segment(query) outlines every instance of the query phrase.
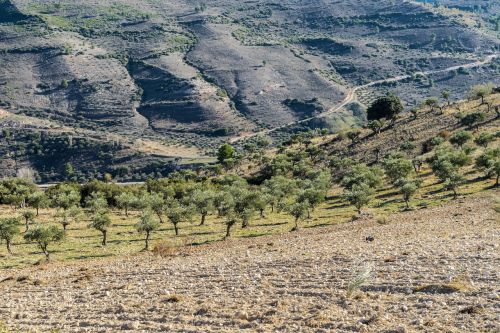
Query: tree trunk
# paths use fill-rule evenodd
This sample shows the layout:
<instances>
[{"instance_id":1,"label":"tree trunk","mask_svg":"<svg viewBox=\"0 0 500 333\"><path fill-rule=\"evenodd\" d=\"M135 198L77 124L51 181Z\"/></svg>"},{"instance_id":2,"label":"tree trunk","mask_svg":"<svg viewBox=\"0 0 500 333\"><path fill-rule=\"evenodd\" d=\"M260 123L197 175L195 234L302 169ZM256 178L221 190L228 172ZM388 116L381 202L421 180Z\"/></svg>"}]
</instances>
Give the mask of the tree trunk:
<instances>
[{"instance_id":1,"label":"tree trunk","mask_svg":"<svg viewBox=\"0 0 500 333\"><path fill-rule=\"evenodd\" d=\"M42 250L46 258L46 261L49 261L50 259L50 255L47 249L47 246L42 246Z\"/></svg>"},{"instance_id":2,"label":"tree trunk","mask_svg":"<svg viewBox=\"0 0 500 333\"><path fill-rule=\"evenodd\" d=\"M310 210L308 208L307 211L307 218L310 219L311 218L310 214Z\"/></svg>"},{"instance_id":3,"label":"tree trunk","mask_svg":"<svg viewBox=\"0 0 500 333\"><path fill-rule=\"evenodd\" d=\"M163 224L164 220L163 222L162 214L161 213L157 213L157 215L159 219L161 224Z\"/></svg>"},{"instance_id":4,"label":"tree trunk","mask_svg":"<svg viewBox=\"0 0 500 333\"><path fill-rule=\"evenodd\" d=\"M37 205L36 210L36 215L38 218L39 214L39 208Z\"/></svg>"},{"instance_id":5,"label":"tree trunk","mask_svg":"<svg viewBox=\"0 0 500 333\"><path fill-rule=\"evenodd\" d=\"M271 212L274 213L274 204L271 204Z\"/></svg>"},{"instance_id":6,"label":"tree trunk","mask_svg":"<svg viewBox=\"0 0 500 333\"><path fill-rule=\"evenodd\" d=\"M107 245L107 230L103 230L102 232L103 236L102 245L105 246Z\"/></svg>"},{"instance_id":7,"label":"tree trunk","mask_svg":"<svg viewBox=\"0 0 500 333\"><path fill-rule=\"evenodd\" d=\"M500 174L498 174L496 178L496 181L495 186L498 187L500 183L499 184L500 180Z\"/></svg>"},{"instance_id":8,"label":"tree trunk","mask_svg":"<svg viewBox=\"0 0 500 333\"><path fill-rule=\"evenodd\" d=\"M264 213L264 209L260 209L260 216L261 218L265 218Z\"/></svg>"},{"instance_id":9,"label":"tree trunk","mask_svg":"<svg viewBox=\"0 0 500 333\"><path fill-rule=\"evenodd\" d=\"M201 217L201 221L200 226L203 226L205 224L206 216L208 214L204 213L203 213Z\"/></svg>"},{"instance_id":10,"label":"tree trunk","mask_svg":"<svg viewBox=\"0 0 500 333\"><path fill-rule=\"evenodd\" d=\"M128 211L128 207L125 207L125 212L127 218L129 216Z\"/></svg>"},{"instance_id":11,"label":"tree trunk","mask_svg":"<svg viewBox=\"0 0 500 333\"><path fill-rule=\"evenodd\" d=\"M406 208L409 209L410 208L409 204L409 200L405 198L405 200Z\"/></svg>"},{"instance_id":12,"label":"tree trunk","mask_svg":"<svg viewBox=\"0 0 500 333\"><path fill-rule=\"evenodd\" d=\"M11 247L11 242L10 240L6 240L6 244L7 250L9 254L12 254Z\"/></svg>"},{"instance_id":13,"label":"tree trunk","mask_svg":"<svg viewBox=\"0 0 500 333\"><path fill-rule=\"evenodd\" d=\"M25 231L26 233L29 229L29 221L27 218L25 221Z\"/></svg>"},{"instance_id":14,"label":"tree trunk","mask_svg":"<svg viewBox=\"0 0 500 333\"><path fill-rule=\"evenodd\" d=\"M174 225L175 235L178 236L179 234L179 230L176 222Z\"/></svg>"},{"instance_id":15,"label":"tree trunk","mask_svg":"<svg viewBox=\"0 0 500 333\"><path fill-rule=\"evenodd\" d=\"M230 234L230 230L232 225L230 224L226 224L226 235L225 237L227 238L231 236Z\"/></svg>"},{"instance_id":16,"label":"tree trunk","mask_svg":"<svg viewBox=\"0 0 500 333\"><path fill-rule=\"evenodd\" d=\"M454 188L452 188L453 194L453 199L457 199L458 194L456 189Z\"/></svg>"},{"instance_id":17,"label":"tree trunk","mask_svg":"<svg viewBox=\"0 0 500 333\"><path fill-rule=\"evenodd\" d=\"M244 219L242 221L242 228L247 228L248 226L248 220Z\"/></svg>"},{"instance_id":18,"label":"tree trunk","mask_svg":"<svg viewBox=\"0 0 500 333\"><path fill-rule=\"evenodd\" d=\"M298 224L299 217L296 217L295 220L295 225L294 230L298 230L299 229Z\"/></svg>"},{"instance_id":19,"label":"tree trunk","mask_svg":"<svg viewBox=\"0 0 500 333\"><path fill-rule=\"evenodd\" d=\"M147 251L149 250L149 242L150 232L146 232L145 245L145 246L144 250Z\"/></svg>"},{"instance_id":20,"label":"tree trunk","mask_svg":"<svg viewBox=\"0 0 500 333\"><path fill-rule=\"evenodd\" d=\"M66 229L68 224L66 223L61 224L63 225L63 231L66 232Z\"/></svg>"}]
</instances>

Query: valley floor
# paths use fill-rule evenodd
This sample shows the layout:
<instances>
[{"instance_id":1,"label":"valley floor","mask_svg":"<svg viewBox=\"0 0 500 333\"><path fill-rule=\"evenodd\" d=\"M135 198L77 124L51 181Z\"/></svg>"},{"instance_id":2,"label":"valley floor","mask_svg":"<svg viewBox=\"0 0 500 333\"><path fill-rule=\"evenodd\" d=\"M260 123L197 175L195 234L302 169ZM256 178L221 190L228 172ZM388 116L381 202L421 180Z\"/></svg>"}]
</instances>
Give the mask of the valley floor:
<instances>
[{"instance_id":1,"label":"valley floor","mask_svg":"<svg viewBox=\"0 0 500 333\"><path fill-rule=\"evenodd\" d=\"M0 318L10 330L49 332L54 329L63 332L115 332L121 330L144 332L170 331L185 332L406 332L500 332L500 270L500 231L499 216L493 209L496 192L450 202L442 206L391 215L385 222L366 217L356 221L323 228L303 229L298 232L248 239L237 239L184 249L165 257L143 254L121 258L111 258L67 264L57 262L23 269L0 271ZM357 268L371 265L373 274L366 284L347 298L346 290ZM375 238L371 243L365 240L367 235Z\"/></svg>"}]
</instances>

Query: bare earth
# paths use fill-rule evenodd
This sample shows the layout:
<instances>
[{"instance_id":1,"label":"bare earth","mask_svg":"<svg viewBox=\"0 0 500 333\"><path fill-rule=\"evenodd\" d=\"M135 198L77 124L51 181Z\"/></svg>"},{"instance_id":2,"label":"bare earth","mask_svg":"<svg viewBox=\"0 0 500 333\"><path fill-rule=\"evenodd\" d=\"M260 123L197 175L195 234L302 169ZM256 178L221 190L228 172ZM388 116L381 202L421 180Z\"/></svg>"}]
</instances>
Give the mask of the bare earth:
<instances>
[{"instance_id":1,"label":"bare earth","mask_svg":"<svg viewBox=\"0 0 500 333\"><path fill-rule=\"evenodd\" d=\"M26 269L0 272L0 308L0 320L13 329L40 331L57 328L62 332L114 332L121 330L144 332L170 331L187 332L398 332L500 332L500 263L499 218L493 208L493 197L480 197L459 200L445 206L392 215L384 225L368 218L333 227L306 229L293 233L245 240L239 239L186 249L174 256L166 258L145 254L119 259L106 259L69 264L57 263ZM359 261L373 265L373 278L350 298L344 297L353 269L360 266ZM365 242L366 236L374 236L374 242ZM449 286L460 286L457 291Z\"/></svg>"}]
</instances>

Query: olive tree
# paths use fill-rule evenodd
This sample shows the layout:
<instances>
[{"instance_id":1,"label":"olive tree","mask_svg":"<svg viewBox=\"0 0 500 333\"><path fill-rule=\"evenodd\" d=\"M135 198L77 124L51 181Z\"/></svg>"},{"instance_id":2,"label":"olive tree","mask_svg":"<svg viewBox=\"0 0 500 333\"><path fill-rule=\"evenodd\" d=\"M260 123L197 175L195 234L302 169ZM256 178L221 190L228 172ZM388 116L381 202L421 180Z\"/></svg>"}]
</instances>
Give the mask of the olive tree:
<instances>
[{"instance_id":1,"label":"olive tree","mask_svg":"<svg viewBox=\"0 0 500 333\"><path fill-rule=\"evenodd\" d=\"M179 223L183 222L190 221L192 217L193 209L191 206L187 206L183 205L176 199L172 199L168 204L166 211L166 215L171 223L172 223L174 227L175 235L178 236L179 234Z\"/></svg>"},{"instance_id":2,"label":"olive tree","mask_svg":"<svg viewBox=\"0 0 500 333\"><path fill-rule=\"evenodd\" d=\"M25 221L25 232L29 230L29 224L34 221L35 215L35 214L33 211L29 210L24 210L21 214Z\"/></svg>"},{"instance_id":3,"label":"olive tree","mask_svg":"<svg viewBox=\"0 0 500 333\"><path fill-rule=\"evenodd\" d=\"M206 220L206 216L214 209L214 192L209 190L204 190L196 189L191 196L191 201L197 213L201 214L201 219L200 226L204 225Z\"/></svg>"},{"instance_id":4,"label":"olive tree","mask_svg":"<svg viewBox=\"0 0 500 333\"><path fill-rule=\"evenodd\" d=\"M149 241L151 233L155 231L159 228L160 225L153 215L152 211L148 209L147 209L142 212L139 221L136 225L136 230L140 233L144 233L145 235L145 246L144 250L146 251L149 250Z\"/></svg>"},{"instance_id":5,"label":"olive tree","mask_svg":"<svg viewBox=\"0 0 500 333\"><path fill-rule=\"evenodd\" d=\"M55 226L46 226L40 225L35 228L30 230L24 234L24 239L29 242L36 242L48 261L50 257L50 253L48 247L51 243L61 241L64 237L64 232L60 229Z\"/></svg>"},{"instance_id":6,"label":"olive tree","mask_svg":"<svg viewBox=\"0 0 500 333\"><path fill-rule=\"evenodd\" d=\"M104 211L100 211L95 213L92 217L91 222L89 226L90 227L102 233L102 245L105 246L107 245L107 233L108 229L111 225L111 219L108 213Z\"/></svg>"},{"instance_id":7,"label":"olive tree","mask_svg":"<svg viewBox=\"0 0 500 333\"><path fill-rule=\"evenodd\" d=\"M122 192L121 194L116 197L116 200L118 208L125 210L125 214L128 218L129 214L129 210L134 207L136 207L138 199L137 198L133 193L129 192Z\"/></svg>"},{"instance_id":8,"label":"olive tree","mask_svg":"<svg viewBox=\"0 0 500 333\"><path fill-rule=\"evenodd\" d=\"M376 167L371 168L363 164L357 164L352 169L344 178L342 182L344 189L343 197L346 200L357 208L358 213L361 213L361 209L369 203L375 192L375 190L382 182L382 170Z\"/></svg>"},{"instance_id":9,"label":"olive tree","mask_svg":"<svg viewBox=\"0 0 500 333\"><path fill-rule=\"evenodd\" d=\"M433 172L444 185L444 189L453 191L454 198L457 198L457 188L464 182L464 178L460 173L460 168L470 163L471 162L471 158L467 151L463 149L458 150L447 147L441 147L430 160Z\"/></svg>"},{"instance_id":10,"label":"olive tree","mask_svg":"<svg viewBox=\"0 0 500 333\"><path fill-rule=\"evenodd\" d=\"M492 83L487 83L489 84L484 84L476 85L472 87L471 94L476 97L481 99L481 104L485 104L485 98L490 95L492 94L494 86Z\"/></svg>"},{"instance_id":11,"label":"olive tree","mask_svg":"<svg viewBox=\"0 0 500 333\"><path fill-rule=\"evenodd\" d=\"M386 175L394 185L398 180L403 178L407 178L409 174L413 171L413 165L411 161L403 157L401 154L396 153L390 155L384 159L382 164Z\"/></svg>"},{"instance_id":12,"label":"olive tree","mask_svg":"<svg viewBox=\"0 0 500 333\"><path fill-rule=\"evenodd\" d=\"M299 201L297 199L297 201L287 207L286 211L294 218L295 225L292 231L295 231L299 229L299 225L298 224L299 220L303 219L308 215L309 209L309 203L307 200Z\"/></svg>"},{"instance_id":13,"label":"olive tree","mask_svg":"<svg viewBox=\"0 0 500 333\"><path fill-rule=\"evenodd\" d=\"M467 131L458 131L451 135L449 139L449 142L459 147L461 147L468 142L472 140L473 137L471 133Z\"/></svg>"},{"instance_id":14,"label":"olive tree","mask_svg":"<svg viewBox=\"0 0 500 333\"><path fill-rule=\"evenodd\" d=\"M347 201L352 205L356 207L358 214L360 214L363 207L367 205L370 201L375 192L375 190L366 183L362 183L358 184L355 184L349 188L344 190L343 198Z\"/></svg>"},{"instance_id":15,"label":"olive tree","mask_svg":"<svg viewBox=\"0 0 500 333\"><path fill-rule=\"evenodd\" d=\"M488 149L484 151L481 155L476 158L475 164L477 168L485 172L487 177L495 177L496 181L494 186L499 186L500 170L500 148L496 148L494 149Z\"/></svg>"},{"instance_id":16,"label":"olive tree","mask_svg":"<svg viewBox=\"0 0 500 333\"><path fill-rule=\"evenodd\" d=\"M39 209L48 207L50 202L48 198L44 192L40 191L35 191L29 195L27 201L29 206L35 208L36 210L36 216L39 216Z\"/></svg>"},{"instance_id":17,"label":"olive tree","mask_svg":"<svg viewBox=\"0 0 500 333\"><path fill-rule=\"evenodd\" d=\"M0 219L0 240L5 241L7 250L10 255L12 253L11 248L11 244L14 237L20 233L18 223L19 225L19 220L16 218L8 217L10 218L4 218Z\"/></svg>"},{"instance_id":18,"label":"olive tree","mask_svg":"<svg viewBox=\"0 0 500 333\"><path fill-rule=\"evenodd\" d=\"M74 222L80 217L82 212L81 211L80 207L76 206L73 206L67 209L59 209L56 214L56 217L60 219L60 222L63 228L63 232L66 232L68 226Z\"/></svg>"},{"instance_id":19,"label":"olive tree","mask_svg":"<svg viewBox=\"0 0 500 333\"><path fill-rule=\"evenodd\" d=\"M403 178L396 183L396 185L399 189L400 193L403 195L403 199L406 205L406 208L409 209L410 207L409 203L411 199L415 194L418 190L421 184L422 183L418 180L414 180Z\"/></svg>"}]
</instances>

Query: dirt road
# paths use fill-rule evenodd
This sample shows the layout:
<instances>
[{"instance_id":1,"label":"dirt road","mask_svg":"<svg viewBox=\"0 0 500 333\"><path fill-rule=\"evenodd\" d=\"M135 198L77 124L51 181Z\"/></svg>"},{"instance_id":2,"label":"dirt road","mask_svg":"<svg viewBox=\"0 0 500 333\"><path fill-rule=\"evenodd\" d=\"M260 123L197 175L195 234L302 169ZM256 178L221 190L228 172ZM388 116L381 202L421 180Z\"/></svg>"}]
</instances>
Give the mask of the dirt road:
<instances>
[{"instance_id":1,"label":"dirt road","mask_svg":"<svg viewBox=\"0 0 500 333\"><path fill-rule=\"evenodd\" d=\"M253 137L267 134L292 126L308 122L312 120L325 117L333 113L337 112L350 103L356 100L356 92L363 89L382 84L401 81L412 77L412 75L402 75L394 77L375 81L362 85L351 88L347 90L345 98L336 106L327 111L317 115L289 123L270 129L268 129L254 133L246 133L234 138L230 139L232 143ZM460 68L469 69L483 66L490 63L496 58L500 57L500 54L496 53L488 56L481 60L462 65L452 66L444 69L418 72L414 73L414 75L429 75L454 71L460 69Z\"/></svg>"}]
</instances>

